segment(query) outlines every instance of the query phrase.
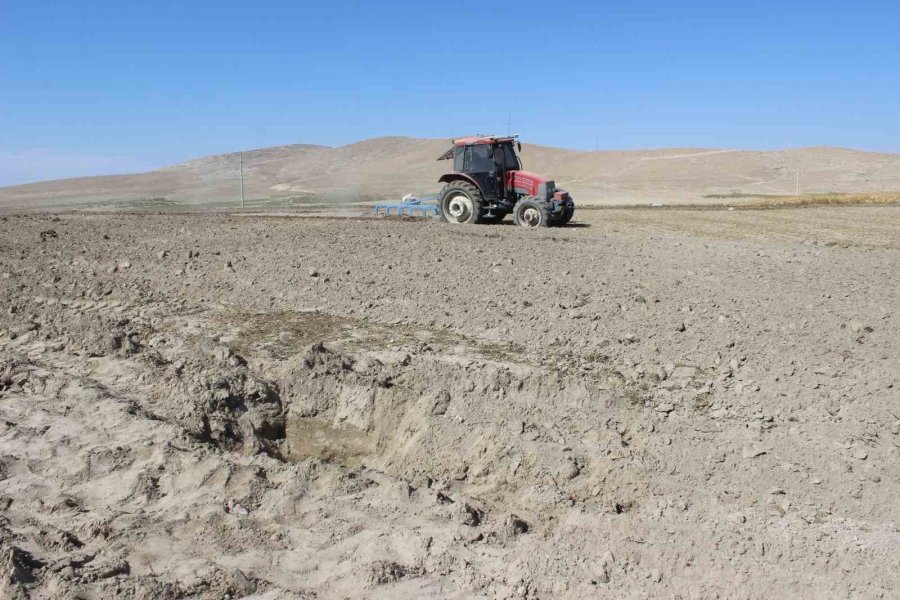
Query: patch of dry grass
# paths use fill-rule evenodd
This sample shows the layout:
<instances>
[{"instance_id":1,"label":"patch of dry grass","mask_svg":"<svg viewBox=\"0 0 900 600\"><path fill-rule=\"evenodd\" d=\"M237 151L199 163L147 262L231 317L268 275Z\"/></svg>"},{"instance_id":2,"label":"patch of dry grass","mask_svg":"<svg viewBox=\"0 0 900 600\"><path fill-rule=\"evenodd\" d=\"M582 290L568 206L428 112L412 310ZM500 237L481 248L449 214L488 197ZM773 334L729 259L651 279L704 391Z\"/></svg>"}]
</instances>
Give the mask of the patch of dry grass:
<instances>
[{"instance_id":1,"label":"patch of dry grass","mask_svg":"<svg viewBox=\"0 0 900 600\"><path fill-rule=\"evenodd\" d=\"M621 204L611 205L597 204L579 205L577 211L618 211L623 210L682 211L705 210L744 209L793 208L809 206L885 206L900 205L900 191L876 193L833 193L794 195L744 194L739 193L727 194L710 194L703 196L710 202L693 203L659 204L652 205L644 204Z\"/></svg>"},{"instance_id":2,"label":"patch of dry grass","mask_svg":"<svg viewBox=\"0 0 900 600\"><path fill-rule=\"evenodd\" d=\"M900 204L900 192L887 192L874 194L864 193L855 193L810 194L797 196L768 196L764 197L756 196L751 200L733 203L733 206L743 208L773 208L830 205L883 205Z\"/></svg>"},{"instance_id":3,"label":"patch of dry grass","mask_svg":"<svg viewBox=\"0 0 900 600\"><path fill-rule=\"evenodd\" d=\"M282 311L270 313L251 312L238 310L226 310L211 317L210 321L218 328L231 332L235 336L234 346L241 352L246 353L264 346L270 355L283 359L303 351L314 342L335 344L348 351L395 349L412 344L427 343L442 351L456 347L467 348L483 358L499 362L524 362L523 348L510 343L481 342L447 330L434 330L411 325L393 324L381 324L361 319L331 315L316 311Z\"/></svg>"}]
</instances>

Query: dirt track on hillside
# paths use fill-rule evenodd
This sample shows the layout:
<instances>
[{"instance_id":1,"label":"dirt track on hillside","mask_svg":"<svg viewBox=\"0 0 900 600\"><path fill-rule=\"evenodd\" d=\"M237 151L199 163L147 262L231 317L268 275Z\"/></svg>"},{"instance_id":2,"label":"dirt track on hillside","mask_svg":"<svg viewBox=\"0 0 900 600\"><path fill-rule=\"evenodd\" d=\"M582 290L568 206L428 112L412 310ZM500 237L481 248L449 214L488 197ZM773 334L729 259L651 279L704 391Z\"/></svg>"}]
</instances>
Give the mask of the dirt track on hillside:
<instances>
[{"instance_id":1,"label":"dirt track on hillside","mask_svg":"<svg viewBox=\"0 0 900 600\"><path fill-rule=\"evenodd\" d=\"M573 227L532 231L506 226L452 226L423 222L196 216L29 215L0 217L0 546L0 591L13 598L822 598L892 598L900 591L900 300L896 278L900 255L900 209L895 206L765 211L582 211Z\"/></svg>"}]
</instances>

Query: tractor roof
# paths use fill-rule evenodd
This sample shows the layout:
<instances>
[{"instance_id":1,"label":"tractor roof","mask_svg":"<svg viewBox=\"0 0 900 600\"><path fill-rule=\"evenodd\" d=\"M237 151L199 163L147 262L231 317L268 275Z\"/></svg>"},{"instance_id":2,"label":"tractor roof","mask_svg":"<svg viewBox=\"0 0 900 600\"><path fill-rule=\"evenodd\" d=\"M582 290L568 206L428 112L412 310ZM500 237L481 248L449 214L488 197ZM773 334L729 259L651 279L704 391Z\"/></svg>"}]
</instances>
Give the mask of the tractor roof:
<instances>
[{"instance_id":1,"label":"tractor roof","mask_svg":"<svg viewBox=\"0 0 900 600\"><path fill-rule=\"evenodd\" d=\"M509 142L515 141L517 138L510 136L485 136L479 135L477 136L472 136L456 139L453 140L453 145L458 147L460 146L479 145Z\"/></svg>"}]
</instances>

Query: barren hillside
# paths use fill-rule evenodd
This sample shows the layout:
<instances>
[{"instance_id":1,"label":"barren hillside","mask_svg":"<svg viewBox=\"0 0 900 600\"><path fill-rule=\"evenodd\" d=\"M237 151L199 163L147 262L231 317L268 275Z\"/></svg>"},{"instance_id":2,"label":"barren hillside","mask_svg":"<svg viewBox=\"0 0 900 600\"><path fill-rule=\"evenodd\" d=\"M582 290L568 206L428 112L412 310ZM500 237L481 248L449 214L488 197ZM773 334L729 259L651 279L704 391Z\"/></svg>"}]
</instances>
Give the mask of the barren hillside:
<instances>
[{"instance_id":1,"label":"barren hillside","mask_svg":"<svg viewBox=\"0 0 900 600\"><path fill-rule=\"evenodd\" d=\"M583 152L523 143L522 155L526 168L552 175L560 185L570 190L580 203L601 204L664 203L714 201L710 196L795 193L799 171L800 190L805 193L848 192L879 192L900 190L900 156L826 147L776 151L749 151L687 148L628 151ZM251 205L304 203L314 201L364 201L401 196L409 191L424 195L438 191L437 177L449 164L434 160L448 145L448 140L387 137L336 147L305 145L280 146L244 152L245 193ZM0 188L0 206L26 208L81 205L118 206L225 205L234 203L238 196L238 153L232 153L196 159L147 173L61 180Z\"/></svg>"}]
</instances>

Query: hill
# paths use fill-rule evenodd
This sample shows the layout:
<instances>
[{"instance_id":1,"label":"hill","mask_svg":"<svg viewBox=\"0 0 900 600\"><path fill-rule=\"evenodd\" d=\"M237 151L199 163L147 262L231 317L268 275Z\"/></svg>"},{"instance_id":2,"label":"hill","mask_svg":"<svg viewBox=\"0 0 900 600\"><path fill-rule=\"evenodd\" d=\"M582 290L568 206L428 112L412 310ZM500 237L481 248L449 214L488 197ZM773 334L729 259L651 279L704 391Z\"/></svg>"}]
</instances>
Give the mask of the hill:
<instances>
[{"instance_id":1,"label":"hill","mask_svg":"<svg viewBox=\"0 0 900 600\"><path fill-rule=\"evenodd\" d=\"M616 204L713 202L715 198L793 194L798 182L803 193L883 192L900 190L900 155L827 147L771 151L748 151L721 149L677 148L629 151L578 151L523 143L522 158L526 168L551 175L583 204ZM449 140L383 137L337 147L290 145L244 151L245 194L250 205L285 205L321 201L348 202L400 197L410 191L423 196L438 191L437 178L449 165L435 160L449 145ZM232 206L238 199L238 152L199 158L147 173L57 180L0 188L0 207L37 208L65 206Z\"/></svg>"}]
</instances>

